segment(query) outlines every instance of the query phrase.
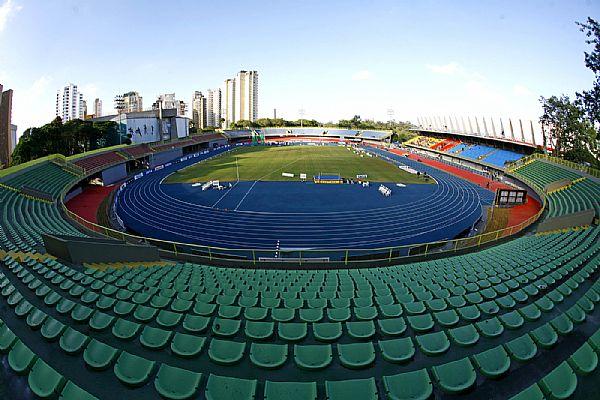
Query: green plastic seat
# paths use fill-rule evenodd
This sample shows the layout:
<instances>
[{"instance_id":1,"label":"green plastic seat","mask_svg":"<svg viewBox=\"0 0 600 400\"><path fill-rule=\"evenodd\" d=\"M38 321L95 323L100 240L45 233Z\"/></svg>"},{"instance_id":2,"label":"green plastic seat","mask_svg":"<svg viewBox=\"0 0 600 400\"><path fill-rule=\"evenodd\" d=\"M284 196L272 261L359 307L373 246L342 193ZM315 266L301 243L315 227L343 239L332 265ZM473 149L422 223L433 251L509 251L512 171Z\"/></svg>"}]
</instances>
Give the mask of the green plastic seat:
<instances>
[{"instance_id":1,"label":"green plastic seat","mask_svg":"<svg viewBox=\"0 0 600 400\"><path fill-rule=\"evenodd\" d=\"M538 320L541 316L541 311L537 306L535 303L533 303L526 306L519 308L518 311L527 321L534 321Z\"/></svg>"},{"instance_id":2,"label":"green plastic seat","mask_svg":"<svg viewBox=\"0 0 600 400\"><path fill-rule=\"evenodd\" d=\"M511 398L510 400L546 400L543 393L537 384L532 384L534 385L530 386Z\"/></svg>"},{"instance_id":3,"label":"green plastic seat","mask_svg":"<svg viewBox=\"0 0 600 400\"><path fill-rule=\"evenodd\" d=\"M211 374L208 379L205 392L206 400L254 400L256 390L257 382L256 380L252 380L220 376Z\"/></svg>"},{"instance_id":4,"label":"green plastic seat","mask_svg":"<svg viewBox=\"0 0 600 400\"><path fill-rule=\"evenodd\" d=\"M176 355L183 358L191 358L197 356L201 351L204 345L206 339L203 337L181 333L177 332L173 337L171 344L171 351Z\"/></svg>"},{"instance_id":5,"label":"green plastic seat","mask_svg":"<svg viewBox=\"0 0 600 400\"><path fill-rule=\"evenodd\" d=\"M182 314L180 313L164 310L160 310L156 318L156 322L161 326L165 328L172 328L179 324L182 318Z\"/></svg>"},{"instance_id":6,"label":"green plastic seat","mask_svg":"<svg viewBox=\"0 0 600 400\"><path fill-rule=\"evenodd\" d=\"M327 315L330 321L335 322L344 322L349 320L351 316L351 312L349 307L345 307L347 308L328 308L327 311Z\"/></svg>"},{"instance_id":7,"label":"green plastic seat","mask_svg":"<svg viewBox=\"0 0 600 400\"><path fill-rule=\"evenodd\" d=\"M299 341L305 338L307 334L307 324L303 322L301 323L291 323L288 322L284 323L278 323L278 336L282 339L288 341Z\"/></svg>"},{"instance_id":8,"label":"green plastic seat","mask_svg":"<svg viewBox=\"0 0 600 400\"><path fill-rule=\"evenodd\" d=\"M387 318L393 318L398 317L403 314L403 310L400 304L388 304L384 305L380 305L380 313L382 317Z\"/></svg>"},{"instance_id":9,"label":"green plastic seat","mask_svg":"<svg viewBox=\"0 0 600 400\"><path fill-rule=\"evenodd\" d=\"M193 304L193 301L181 299L175 299L171 304L171 310L178 313L184 313L188 311L192 308Z\"/></svg>"},{"instance_id":10,"label":"green plastic seat","mask_svg":"<svg viewBox=\"0 0 600 400\"><path fill-rule=\"evenodd\" d=\"M370 366L375 360L375 352L373 344L369 341L364 343L337 344L337 348L341 364L346 367L352 369L361 369Z\"/></svg>"},{"instance_id":11,"label":"green plastic seat","mask_svg":"<svg viewBox=\"0 0 600 400\"><path fill-rule=\"evenodd\" d=\"M476 378L476 373L469 359L464 357L463 359L432 367L432 374L439 387L444 391L452 394L464 392L469 389L475 384Z\"/></svg>"},{"instance_id":12,"label":"green plastic seat","mask_svg":"<svg viewBox=\"0 0 600 400\"><path fill-rule=\"evenodd\" d=\"M400 317L390 318L378 319L378 323L380 331L385 335L394 336L400 336L405 332L407 327L404 318Z\"/></svg>"},{"instance_id":13,"label":"green plastic seat","mask_svg":"<svg viewBox=\"0 0 600 400\"><path fill-rule=\"evenodd\" d=\"M405 338L401 338L386 340L380 340L378 343L384 359L389 362L396 363L404 363L410 361L414 356L415 352L415 348L411 338L407 337Z\"/></svg>"},{"instance_id":14,"label":"green plastic seat","mask_svg":"<svg viewBox=\"0 0 600 400\"><path fill-rule=\"evenodd\" d=\"M537 346L529 334L525 334L504 344L505 348L513 359L523 363L533 359L537 353Z\"/></svg>"},{"instance_id":15,"label":"green plastic seat","mask_svg":"<svg viewBox=\"0 0 600 400\"><path fill-rule=\"evenodd\" d=\"M14 312L16 316L20 317L21 318L28 314L33 308L33 306L30 302L26 300L22 300L15 308Z\"/></svg>"},{"instance_id":16,"label":"green plastic seat","mask_svg":"<svg viewBox=\"0 0 600 400\"><path fill-rule=\"evenodd\" d=\"M500 320L496 317L488 318L488 319L476 322L475 324L478 330L484 337L493 338L500 336L504 331L504 326L500 322Z\"/></svg>"},{"instance_id":17,"label":"green plastic seat","mask_svg":"<svg viewBox=\"0 0 600 400\"><path fill-rule=\"evenodd\" d=\"M112 328L112 334L116 337L123 340L130 340L137 335L141 327L141 325L137 323L123 319L118 318Z\"/></svg>"},{"instance_id":18,"label":"green plastic seat","mask_svg":"<svg viewBox=\"0 0 600 400\"><path fill-rule=\"evenodd\" d=\"M97 398L78 386L72 382L68 381L62 390L59 400L98 400Z\"/></svg>"},{"instance_id":19,"label":"green plastic seat","mask_svg":"<svg viewBox=\"0 0 600 400\"><path fill-rule=\"evenodd\" d=\"M264 400L317 400L317 387L315 382L275 382L267 380L265 383L264 396Z\"/></svg>"},{"instance_id":20,"label":"green plastic seat","mask_svg":"<svg viewBox=\"0 0 600 400\"><path fill-rule=\"evenodd\" d=\"M281 367L287 360L288 349L287 345L272 344L252 343L250 350L250 359L253 364L259 367L267 369L275 369Z\"/></svg>"},{"instance_id":21,"label":"green plastic seat","mask_svg":"<svg viewBox=\"0 0 600 400\"><path fill-rule=\"evenodd\" d=\"M577 350L567 360L569 364L577 374L583 376L588 375L594 371L598 366L598 354L594 350L590 344L586 342Z\"/></svg>"},{"instance_id":22,"label":"green plastic seat","mask_svg":"<svg viewBox=\"0 0 600 400\"><path fill-rule=\"evenodd\" d=\"M245 342L238 342L227 340L215 339L213 338L210 343L208 351L208 355L213 362L224 365L233 365L239 363L243 356L246 344Z\"/></svg>"},{"instance_id":23,"label":"green plastic seat","mask_svg":"<svg viewBox=\"0 0 600 400\"><path fill-rule=\"evenodd\" d=\"M46 320L40 331L42 335L45 339L49 341L53 341L60 337L65 329L66 329L66 325L59 321L49 316Z\"/></svg>"},{"instance_id":24,"label":"green plastic seat","mask_svg":"<svg viewBox=\"0 0 600 400\"><path fill-rule=\"evenodd\" d=\"M237 319L227 319L218 317L214 318L212 326L212 332L216 335L224 337L231 337L236 335L240 329L241 325L241 320Z\"/></svg>"},{"instance_id":25,"label":"green plastic seat","mask_svg":"<svg viewBox=\"0 0 600 400\"><path fill-rule=\"evenodd\" d=\"M580 324L584 322L586 318L586 315L582 308L578 306L580 305L575 304L570 308L566 311L567 316L576 324Z\"/></svg>"},{"instance_id":26,"label":"green plastic seat","mask_svg":"<svg viewBox=\"0 0 600 400\"><path fill-rule=\"evenodd\" d=\"M538 384L546 397L550 399L557 400L567 399L571 397L577 388L577 376L566 361L564 361L557 367L540 380Z\"/></svg>"},{"instance_id":27,"label":"green plastic seat","mask_svg":"<svg viewBox=\"0 0 600 400\"><path fill-rule=\"evenodd\" d=\"M331 345L328 344L324 345L294 345L294 360L298 367L308 370L318 370L326 368L331 363L333 358Z\"/></svg>"},{"instance_id":28,"label":"green plastic seat","mask_svg":"<svg viewBox=\"0 0 600 400\"><path fill-rule=\"evenodd\" d=\"M155 366L155 362L143 358L123 351L119 357L113 369L114 373L121 382L129 386L135 387L144 385L149 379Z\"/></svg>"},{"instance_id":29,"label":"green plastic seat","mask_svg":"<svg viewBox=\"0 0 600 400\"><path fill-rule=\"evenodd\" d=\"M558 335L554 330L549 323L547 323L537 328L530 332L531 337L536 343L536 344L545 349L552 348L556 343L558 339Z\"/></svg>"},{"instance_id":30,"label":"green plastic seat","mask_svg":"<svg viewBox=\"0 0 600 400\"><path fill-rule=\"evenodd\" d=\"M450 327L456 325L459 321L459 316L455 310L447 310L443 311L434 313L434 319L443 327Z\"/></svg>"},{"instance_id":31,"label":"green plastic seat","mask_svg":"<svg viewBox=\"0 0 600 400\"><path fill-rule=\"evenodd\" d=\"M469 306L465 306L458 309L459 314L461 319L463 319L467 321L474 321L480 318L481 314L480 310L475 305L471 305Z\"/></svg>"},{"instance_id":32,"label":"green plastic seat","mask_svg":"<svg viewBox=\"0 0 600 400\"><path fill-rule=\"evenodd\" d=\"M271 310L271 314L274 321L281 322L287 322L293 320L295 316L295 309L279 308L274 308Z\"/></svg>"},{"instance_id":33,"label":"green plastic seat","mask_svg":"<svg viewBox=\"0 0 600 400\"><path fill-rule=\"evenodd\" d=\"M477 343L480 337L480 336L473 324L468 324L461 327L450 329L448 333L453 342L460 346L465 347L471 346Z\"/></svg>"},{"instance_id":34,"label":"green plastic seat","mask_svg":"<svg viewBox=\"0 0 600 400\"><path fill-rule=\"evenodd\" d=\"M371 320L377 317L378 313L377 308L373 306L367 306L365 307L355 307L354 309L354 313L357 319L360 320Z\"/></svg>"},{"instance_id":35,"label":"green plastic seat","mask_svg":"<svg viewBox=\"0 0 600 400\"><path fill-rule=\"evenodd\" d=\"M85 350L83 356L85 362L91 369L98 370L108 369L120 351L108 345L94 339L90 341Z\"/></svg>"},{"instance_id":36,"label":"green plastic seat","mask_svg":"<svg viewBox=\"0 0 600 400\"><path fill-rule=\"evenodd\" d=\"M183 327L186 331L196 333L206 332L210 321L210 317L202 316L187 314L183 322Z\"/></svg>"},{"instance_id":37,"label":"green plastic seat","mask_svg":"<svg viewBox=\"0 0 600 400\"><path fill-rule=\"evenodd\" d=\"M219 308L218 312L218 316L222 318L234 319L239 317L241 313L242 308L238 306L228 305L221 305Z\"/></svg>"},{"instance_id":38,"label":"green plastic seat","mask_svg":"<svg viewBox=\"0 0 600 400\"><path fill-rule=\"evenodd\" d=\"M161 365L154 381L154 385L156 390L163 398L175 400L180 400L189 399L195 396L198 391L203 374L163 364Z\"/></svg>"},{"instance_id":39,"label":"green plastic seat","mask_svg":"<svg viewBox=\"0 0 600 400\"><path fill-rule=\"evenodd\" d=\"M300 319L304 322L312 323L319 322L322 318L323 320L323 309L319 308L307 308L303 309L299 309L299 315Z\"/></svg>"},{"instance_id":40,"label":"green plastic seat","mask_svg":"<svg viewBox=\"0 0 600 400\"><path fill-rule=\"evenodd\" d=\"M335 341L341 337L342 333L342 326L340 322L327 322L323 323L314 323L312 326L314 335L316 340L324 342L328 342Z\"/></svg>"},{"instance_id":41,"label":"green plastic seat","mask_svg":"<svg viewBox=\"0 0 600 400\"><path fill-rule=\"evenodd\" d=\"M7 353L12 347L17 340L16 335L9 329L7 325L3 324L0 328L0 351L3 353Z\"/></svg>"},{"instance_id":42,"label":"green plastic seat","mask_svg":"<svg viewBox=\"0 0 600 400\"><path fill-rule=\"evenodd\" d=\"M268 310L267 308L259 307L247 307L244 311L244 318L247 320L256 321L260 321L266 319L268 314Z\"/></svg>"},{"instance_id":43,"label":"green plastic seat","mask_svg":"<svg viewBox=\"0 0 600 400\"><path fill-rule=\"evenodd\" d=\"M359 379L339 381L326 381L325 386L327 398L329 400L345 400L350 399L373 400L377 400L378 396L377 389L374 378L367 379Z\"/></svg>"},{"instance_id":44,"label":"green plastic seat","mask_svg":"<svg viewBox=\"0 0 600 400\"><path fill-rule=\"evenodd\" d=\"M64 332L59 340L60 346L62 350L69 354L76 354L82 351L87 344L90 340L90 337L78 331L68 327Z\"/></svg>"},{"instance_id":45,"label":"green plastic seat","mask_svg":"<svg viewBox=\"0 0 600 400\"><path fill-rule=\"evenodd\" d=\"M145 347L152 350L158 350L166 347L173 333L172 331L165 330L148 326L146 326L143 330L140 336L140 343Z\"/></svg>"},{"instance_id":46,"label":"green plastic seat","mask_svg":"<svg viewBox=\"0 0 600 400\"><path fill-rule=\"evenodd\" d=\"M369 339L375 335L375 326L373 321L359 321L357 322L346 322L346 328L350 336L356 339Z\"/></svg>"},{"instance_id":47,"label":"green plastic seat","mask_svg":"<svg viewBox=\"0 0 600 400\"><path fill-rule=\"evenodd\" d=\"M477 367L483 375L489 378L496 379L508 372L510 365L510 359L505 349L501 345L474 355L473 359Z\"/></svg>"},{"instance_id":48,"label":"green plastic seat","mask_svg":"<svg viewBox=\"0 0 600 400\"><path fill-rule=\"evenodd\" d=\"M206 316L211 316L214 312L216 308L215 304L206 303L201 301L197 301L194 305L193 310L194 313L199 315Z\"/></svg>"},{"instance_id":49,"label":"green plastic seat","mask_svg":"<svg viewBox=\"0 0 600 400\"><path fill-rule=\"evenodd\" d=\"M255 340L262 340L270 338L274 332L274 322L251 321L247 321L245 325L245 335L249 338Z\"/></svg>"},{"instance_id":50,"label":"green plastic seat","mask_svg":"<svg viewBox=\"0 0 600 400\"><path fill-rule=\"evenodd\" d=\"M559 335L564 336L568 335L573 332L574 326L573 322L568 318L566 314L561 314L557 316L557 317L550 321L550 324Z\"/></svg>"},{"instance_id":51,"label":"green plastic seat","mask_svg":"<svg viewBox=\"0 0 600 400\"><path fill-rule=\"evenodd\" d=\"M42 360L38 359L35 363L28 377L28 383L31 390L35 395L41 398L48 398L56 396L60 391L65 383L65 379L62 375L52 368Z\"/></svg>"},{"instance_id":52,"label":"green plastic seat","mask_svg":"<svg viewBox=\"0 0 600 400\"><path fill-rule=\"evenodd\" d=\"M91 329L98 331L104 330L111 326L115 319L115 317L100 311L95 311L89 320L88 323Z\"/></svg>"},{"instance_id":53,"label":"green plastic seat","mask_svg":"<svg viewBox=\"0 0 600 400\"><path fill-rule=\"evenodd\" d=\"M136 304L134 303L129 302L125 301L116 301L118 302L114 305L113 310L117 315L122 316L126 316L133 312L133 311L136 307Z\"/></svg>"},{"instance_id":54,"label":"green plastic seat","mask_svg":"<svg viewBox=\"0 0 600 400\"><path fill-rule=\"evenodd\" d=\"M437 356L443 354L448 350L450 346L450 342L445 332L441 331L422 335L417 335L416 340L419 347L423 353L429 356Z\"/></svg>"},{"instance_id":55,"label":"green plastic seat","mask_svg":"<svg viewBox=\"0 0 600 400\"><path fill-rule=\"evenodd\" d=\"M434 328L434 320L430 314L424 314L422 315L412 315L407 317L408 322L411 328L417 333L421 333L429 331Z\"/></svg>"},{"instance_id":56,"label":"green plastic seat","mask_svg":"<svg viewBox=\"0 0 600 400\"><path fill-rule=\"evenodd\" d=\"M600 353L600 329L599 329L588 339L588 343L593 347L596 352Z\"/></svg>"},{"instance_id":57,"label":"green plastic seat","mask_svg":"<svg viewBox=\"0 0 600 400\"><path fill-rule=\"evenodd\" d=\"M153 320L156 316L158 312L156 308L145 306L141 304L136 307L136 308L133 315L135 319L141 322L148 322Z\"/></svg>"},{"instance_id":58,"label":"green plastic seat","mask_svg":"<svg viewBox=\"0 0 600 400\"><path fill-rule=\"evenodd\" d=\"M512 330L520 328L525 323L524 318L520 315L518 311L515 310L504 314L499 317L500 320L505 327Z\"/></svg>"},{"instance_id":59,"label":"green plastic seat","mask_svg":"<svg viewBox=\"0 0 600 400\"><path fill-rule=\"evenodd\" d=\"M433 391L433 387L431 379L426 369L422 369L414 371L390 376L384 376L383 380L388 400L428 400L432 395Z\"/></svg>"},{"instance_id":60,"label":"green plastic seat","mask_svg":"<svg viewBox=\"0 0 600 400\"><path fill-rule=\"evenodd\" d=\"M38 358L21 340L17 340L11 349L8 355L8 361L9 365L13 371L17 373L22 375L27 374Z\"/></svg>"}]
</instances>

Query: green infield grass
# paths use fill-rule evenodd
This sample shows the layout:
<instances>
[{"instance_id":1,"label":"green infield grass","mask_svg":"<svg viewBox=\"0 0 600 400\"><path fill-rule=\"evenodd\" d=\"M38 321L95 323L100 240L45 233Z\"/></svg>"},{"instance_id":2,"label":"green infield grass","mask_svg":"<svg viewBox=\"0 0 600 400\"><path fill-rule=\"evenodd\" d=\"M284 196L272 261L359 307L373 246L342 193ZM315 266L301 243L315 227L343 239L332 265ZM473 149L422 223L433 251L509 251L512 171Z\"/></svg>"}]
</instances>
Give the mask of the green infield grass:
<instances>
[{"instance_id":1,"label":"green infield grass","mask_svg":"<svg viewBox=\"0 0 600 400\"><path fill-rule=\"evenodd\" d=\"M319 146L300 145L296 146L264 146L240 147L215 158L201 162L171 174L164 182L169 183L186 183L203 182L211 180L232 181L241 180L252 181L256 180L269 181L298 181L301 173L307 174L308 181L320 173L338 174L345 178L354 178L358 175L366 174L369 181L376 182L415 183L434 183L431 179L427 180L421 177L405 172L392 164L376 157L360 156L352 150L342 146ZM282 177L283 172L295 174L294 178Z\"/></svg>"}]
</instances>

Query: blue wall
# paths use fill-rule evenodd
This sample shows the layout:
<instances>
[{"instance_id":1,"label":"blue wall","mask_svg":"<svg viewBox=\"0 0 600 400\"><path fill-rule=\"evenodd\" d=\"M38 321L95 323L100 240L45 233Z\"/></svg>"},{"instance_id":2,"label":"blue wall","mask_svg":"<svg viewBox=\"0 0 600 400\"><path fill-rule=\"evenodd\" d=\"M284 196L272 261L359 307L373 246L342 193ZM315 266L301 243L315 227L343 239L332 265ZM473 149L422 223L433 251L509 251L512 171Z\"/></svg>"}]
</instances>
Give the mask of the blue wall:
<instances>
[{"instance_id":1,"label":"blue wall","mask_svg":"<svg viewBox=\"0 0 600 400\"><path fill-rule=\"evenodd\" d=\"M109 185L124 179L127 177L127 172L126 165L127 164L123 163L106 169L102 172L102 178L104 185Z\"/></svg>"}]
</instances>

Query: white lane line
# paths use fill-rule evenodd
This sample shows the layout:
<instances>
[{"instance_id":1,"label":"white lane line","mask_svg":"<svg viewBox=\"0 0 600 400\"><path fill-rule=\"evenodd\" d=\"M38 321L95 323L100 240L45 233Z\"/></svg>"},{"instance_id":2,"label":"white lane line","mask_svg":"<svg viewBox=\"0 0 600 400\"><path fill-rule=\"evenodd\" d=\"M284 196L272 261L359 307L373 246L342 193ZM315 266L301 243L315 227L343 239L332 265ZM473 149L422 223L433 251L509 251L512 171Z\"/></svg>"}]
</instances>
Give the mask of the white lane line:
<instances>
[{"instance_id":1,"label":"white lane line","mask_svg":"<svg viewBox=\"0 0 600 400\"><path fill-rule=\"evenodd\" d=\"M237 186L238 182L237 182L233 184L232 187L227 190L226 193L223 194L210 208L213 208L226 196Z\"/></svg>"},{"instance_id":2,"label":"white lane line","mask_svg":"<svg viewBox=\"0 0 600 400\"><path fill-rule=\"evenodd\" d=\"M234 211L237 211L239 207L242 203L253 188L258 181L254 181L254 182L242 198L235 208Z\"/></svg>"}]
</instances>

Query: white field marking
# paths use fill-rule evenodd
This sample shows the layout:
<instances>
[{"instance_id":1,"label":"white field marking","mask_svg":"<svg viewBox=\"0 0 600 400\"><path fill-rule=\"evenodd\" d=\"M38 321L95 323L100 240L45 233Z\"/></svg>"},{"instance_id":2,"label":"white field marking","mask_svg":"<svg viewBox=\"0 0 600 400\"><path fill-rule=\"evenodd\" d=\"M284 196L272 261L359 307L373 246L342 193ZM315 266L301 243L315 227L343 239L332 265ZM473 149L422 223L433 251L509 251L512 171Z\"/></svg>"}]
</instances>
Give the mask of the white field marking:
<instances>
[{"instance_id":1,"label":"white field marking","mask_svg":"<svg viewBox=\"0 0 600 400\"><path fill-rule=\"evenodd\" d=\"M214 208L219 202L233 190L238 183L237 181L232 187L227 190L226 191L210 208Z\"/></svg>"}]
</instances>

